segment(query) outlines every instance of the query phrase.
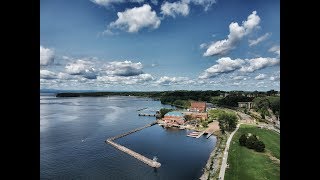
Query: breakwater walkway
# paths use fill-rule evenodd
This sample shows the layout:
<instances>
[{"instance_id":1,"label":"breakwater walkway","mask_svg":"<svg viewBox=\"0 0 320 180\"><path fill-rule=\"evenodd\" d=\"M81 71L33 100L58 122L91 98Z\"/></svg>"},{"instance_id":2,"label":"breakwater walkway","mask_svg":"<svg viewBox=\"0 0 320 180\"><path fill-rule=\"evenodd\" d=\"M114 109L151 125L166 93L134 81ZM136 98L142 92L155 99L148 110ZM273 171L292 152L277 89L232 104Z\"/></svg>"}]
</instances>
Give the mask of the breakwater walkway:
<instances>
[{"instance_id":1,"label":"breakwater walkway","mask_svg":"<svg viewBox=\"0 0 320 180\"><path fill-rule=\"evenodd\" d=\"M151 116L156 117L156 114L150 114L142 113L137 114L140 116Z\"/></svg>"},{"instance_id":2,"label":"breakwater walkway","mask_svg":"<svg viewBox=\"0 0 320 180\"><path fill-rule=\"evenodd\" d=\"M154 160L152 160L138 153L131 150L130 149L123 146L112 141L117 139L128 135L141 130L143 129L154 125L158 123L157 122L156 120L155 122L148 124L140 128L135 129L123 134L113 137L107 139L106 142L107 143L108 143L114 147L128 154L141 161L150 166L155 168L159 168L161 165L160 163Z\"/></svg>"}]
</instances>

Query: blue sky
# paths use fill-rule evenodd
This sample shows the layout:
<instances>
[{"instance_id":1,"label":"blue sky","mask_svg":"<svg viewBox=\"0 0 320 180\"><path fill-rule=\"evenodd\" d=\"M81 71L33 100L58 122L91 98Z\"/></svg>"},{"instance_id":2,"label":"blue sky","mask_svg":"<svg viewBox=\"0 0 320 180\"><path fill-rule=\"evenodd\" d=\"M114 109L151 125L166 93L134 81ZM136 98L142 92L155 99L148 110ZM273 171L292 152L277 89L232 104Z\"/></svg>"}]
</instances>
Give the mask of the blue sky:
<instances>
[{"instance_id":1,"label":"blue sky","mask_svg":"<svg viewBox=\"0 0 320 180\"><path fill-rule=\"evenodd\" d=\"M271 0L267 1L259 0L185 0L174 1L140 0L40 0L40 88L44 89L89 90L137 90L141 91L186 89L191 90L243 90L252 91L257 90L264 91L272 89L279 90L280 78L280 0Z\"/></svg>"}]
</instances>

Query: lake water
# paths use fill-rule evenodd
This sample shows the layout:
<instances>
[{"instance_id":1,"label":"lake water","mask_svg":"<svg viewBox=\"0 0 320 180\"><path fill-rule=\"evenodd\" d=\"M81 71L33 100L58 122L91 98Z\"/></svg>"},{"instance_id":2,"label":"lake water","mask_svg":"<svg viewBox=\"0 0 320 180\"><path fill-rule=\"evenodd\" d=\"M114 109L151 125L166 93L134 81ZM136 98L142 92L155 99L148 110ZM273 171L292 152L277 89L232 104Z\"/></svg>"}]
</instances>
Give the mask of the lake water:
<instances>
[{"instance_id":1,"label":"lake water","mask_svg":"<svg viewBox=\"0 0 320 180\"><path fill-rule=\"evenodd\" d=\"M197 179L201 176L207 160L216 143L216 137L212 136L207 140L204 135L199 139L187 137L188 130L169 129L165 129L158 125L150 127L116 140L116 142L129 148L151 159L156 155L161 165L159 169L152 168L129 155L124 153L105 143L106 138L114 136L145 125L155 120L155 117L146 117L138 116L139 109L148 108L139 112L149 113L153 113L163 107L171 108L167 105L163 105L159 102L148 98L128 97L122 97L118 96L110 97L97 97L57 98L49 94L42 94L40 98L40 179L105 179L138 180L142 179L149 180L158 179L171 180L192 180Z\"/></svg>"}]
</instances>

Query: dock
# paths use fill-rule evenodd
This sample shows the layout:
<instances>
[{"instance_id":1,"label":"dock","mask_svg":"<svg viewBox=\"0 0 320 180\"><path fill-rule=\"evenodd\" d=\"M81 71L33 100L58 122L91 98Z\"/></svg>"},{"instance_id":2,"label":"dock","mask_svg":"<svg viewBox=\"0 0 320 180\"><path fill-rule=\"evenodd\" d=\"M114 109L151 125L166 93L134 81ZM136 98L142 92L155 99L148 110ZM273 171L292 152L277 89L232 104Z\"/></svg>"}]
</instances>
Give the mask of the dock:
<instances>
[{"instance_id":1,"label":"dock","mask_svg":"<svg viewBox=\"0 0 320 180\"><path fill-rule=\"evenodd\" d=\"M136 111L141 111L149 108L145 107L145 108L139 109Z\"/></svg>"},{"instance_id":2,"label":"dock","mask_svg":"<svg viewBox=\"0 0 320 180\"><path fill-rule=\"evenodd\" d=\"M112 140L112 141L128 135L141 130L143 129L154 125L158 123L157 122L158 121L153 122L144 126L130 131L119 135L117 136L115 136L111 138L108 138Z\"/></svg>"},{"instance_id":3,"label":"dock","mask_svg":"<svg viewBox=\"0 0 320 180\"><path fill-rule=\"evenodd\" d=\"M142 116L151 116L155 117L157 115L155 114L150 114L140 113L137 115Z\"/></svg>"},{"instance_id":4,"label":"dock","mask_svg":"<svg viewBox=\"0 0 320 180\"><path fill-rule=\"evenodd\" d=\"M132 150L114 142L112 141L115 140L133 133L139 131L143 129L154 125L158 123L157 122L156 120L155 122L153 122L144 126L130 131L117 136L112 137L107 139L105 142L108 143L119 150L128 154L139 160L148 165L154 168L158 168L162 165L160 163L154 160L152 160Z\"/></svg>"},{"instance_id":5,"label":"dock","mask_svg":"<svg viewBox=\"0 0 320 180\"><path fill-rule=\"evenodd\" d=\"M196 131L192 132L187 135L188 137L199 138L205 133L205 131L199 132Z\"/></svg>"},{"instance_id":6,"label":"dock","mask_svg":"<svg viewBox=\"0 0 320 180\"><path fill-rule=\"evenodd\" d=\"M206 138L208 139L213 133L209 133Z\"/></svg>"},{"instance_id":7,"label":"dock","mask_svg":"<svg viewBox=\"0 0 320 180\"><path fill-rule=\"evenodd\" d=\"M204 131L200 133L196 138L199 138L206 132Z\"/></svg>"}]
</instances>

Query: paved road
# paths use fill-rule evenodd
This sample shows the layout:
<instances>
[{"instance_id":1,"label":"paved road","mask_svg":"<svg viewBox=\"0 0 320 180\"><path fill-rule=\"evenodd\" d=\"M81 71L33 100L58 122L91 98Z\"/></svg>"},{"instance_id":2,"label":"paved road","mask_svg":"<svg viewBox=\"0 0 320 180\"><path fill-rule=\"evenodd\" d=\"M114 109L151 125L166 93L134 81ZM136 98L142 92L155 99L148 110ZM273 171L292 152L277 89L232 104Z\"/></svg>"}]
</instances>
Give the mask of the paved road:
<instances>
[{"instance_id":1,"label":"paved road","mask_svg":"<svg viewBox=\"0 0 320 180\"><path fill-rule=\"evenodd\" d=\"M236 128L231 134L228 139L226 143L226 146L224 151L223 158L221 166L219 175L219 179L223 180L224 178L225 172L227 165L228 152L230 144L231 141L233 136L239 128L240 126L240 124L238 124Z\"/></svg>"}]
</instances>

